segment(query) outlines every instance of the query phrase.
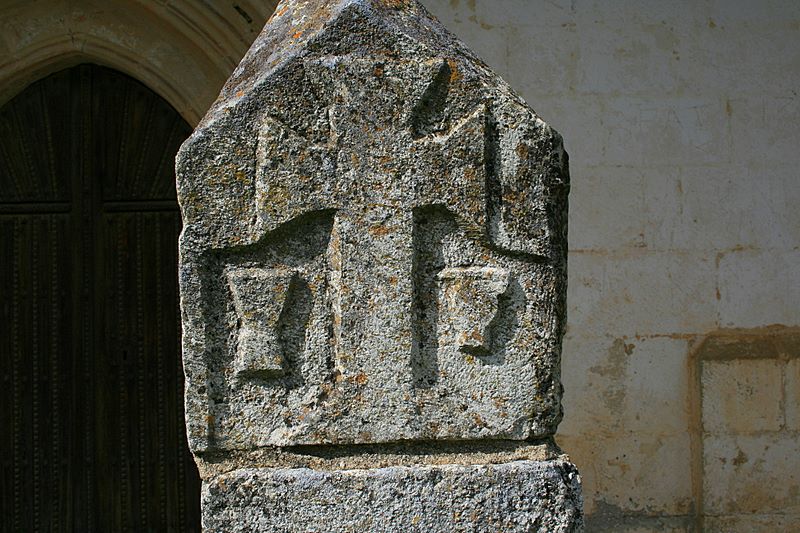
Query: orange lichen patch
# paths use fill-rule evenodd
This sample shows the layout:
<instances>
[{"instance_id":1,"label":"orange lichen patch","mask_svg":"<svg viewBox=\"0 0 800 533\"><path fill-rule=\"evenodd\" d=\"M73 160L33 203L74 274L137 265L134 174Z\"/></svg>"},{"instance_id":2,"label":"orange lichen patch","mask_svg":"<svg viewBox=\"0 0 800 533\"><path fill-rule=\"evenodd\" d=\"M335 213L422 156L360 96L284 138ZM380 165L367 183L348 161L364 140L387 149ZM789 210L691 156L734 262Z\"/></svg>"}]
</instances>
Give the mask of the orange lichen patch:
<instances>
[{"instance_id":1,"label":"orange lichen patch","mask_svg":"<svg viewBox=\"0 0 800 533\"><path fill-rule=\"evenodd\" d=\"M286 13L287 10L288 12L289 7L288 5L283 7L277 12L276 11L276 16L280 17L281 16Z\"/></svg>"},{"instance_id":2,"label":"orange lichen patch","mask_svg":"<svg viewBox=\"0 0 800 533\"><path fill-rule=\"evenodd\" d=\"M236 97L242 97L244 95L244 91L242 90L240 90L236 92Z\"/></svg>"},{"instance_id":3,"label":"orange lichen patch","mask_svg":"<svg viewBox=\"0 0 800 533\"><path fill-rule=\"evenodd\" d=\"M292 35L293 40L294 39L298 39L302 36L303 32L304 31L300 30L296 32Z\"/></svg>"},{"instance_id":4,"label":"orange lichen patch","mask_svg":"<svg viewBox=\"0 0 800 533\"><path fill-rule=\"evenodd\" d=\"M390 276L388 280L391 285L396 286L398 282L398 278L395 276Z\"/></svg>"},{"instance_id":5,"label":"orange lichen patch","mask_svg":"<svg viewBox=\"0 0 800 533\"><path fill-rule=\"evenodd\" d=\"M368 382L368 377L365 373L361 372L354 377L354 382L359 385L364 385Z\"/></svg>"},{"instance_id":6,"label":"orange lichen patch","mask_svg":"<svg viewBox=\"0 0 800 533\"><path fill-rule=\"evenodd\" d=\"M389 227L382 225L378 225L370 227L369 231L372 235L377 236L384 236L394 231Z\"/></svg>"},{"instance_id":7,"label":"orange lichen patch","mask_svg":"<svg viewBox=\"0 0 800 533\"><path fill-rule=\"evenodd\" d=\"M461 79L462 76L455 61L451 59L447 60L450 70L449 83L453 83Z\"/></svg>"}]
</instances>

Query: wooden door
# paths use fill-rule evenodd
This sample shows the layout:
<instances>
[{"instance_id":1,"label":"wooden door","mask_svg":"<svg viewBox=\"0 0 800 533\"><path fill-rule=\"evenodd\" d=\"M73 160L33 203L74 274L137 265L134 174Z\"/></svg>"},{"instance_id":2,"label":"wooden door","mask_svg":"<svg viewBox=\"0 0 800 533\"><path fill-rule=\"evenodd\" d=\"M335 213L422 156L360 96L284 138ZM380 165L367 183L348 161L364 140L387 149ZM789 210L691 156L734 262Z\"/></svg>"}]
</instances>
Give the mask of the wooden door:
<instances>
[{"instance_id":1,"label":"wooden door","mask_svg":"<svg viewBox=\"0 0 800 533\"><path fill-rule=\"evenodd\" d=\"M199 531L199 478L185 441L177 279L177 238L180 226L174 183L174 155L191 129L165 101L136 80L110 69L88 64L61 71L35 83L0 109L0 377L0 460L3 464L0 491L0 530L9 531Z\"/></svg>"}]
</instances>

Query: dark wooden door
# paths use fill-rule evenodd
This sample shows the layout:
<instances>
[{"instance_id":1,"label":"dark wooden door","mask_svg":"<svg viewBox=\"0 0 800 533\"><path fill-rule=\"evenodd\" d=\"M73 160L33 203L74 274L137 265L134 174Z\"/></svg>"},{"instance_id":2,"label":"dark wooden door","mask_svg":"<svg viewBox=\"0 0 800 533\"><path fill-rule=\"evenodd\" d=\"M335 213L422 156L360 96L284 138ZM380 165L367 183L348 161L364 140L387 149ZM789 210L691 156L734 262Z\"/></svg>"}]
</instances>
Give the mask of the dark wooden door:
<instances>
[{"instance_id":1,"label":"dark wooden door","mask_svg":"<svg viewBox=\"0 0 800 533\"><path fill-rule=\"evenodd\" d=\"M52 75L34 84L0 109L0 432L1 485L0 490L0 528L5 531L199 531L199 478L185 440L177 280L177 238L180 226L174 183L174 155L191 130L173 108L144 85L111 69L85 64Z\"/></svg>"}]
</instances>

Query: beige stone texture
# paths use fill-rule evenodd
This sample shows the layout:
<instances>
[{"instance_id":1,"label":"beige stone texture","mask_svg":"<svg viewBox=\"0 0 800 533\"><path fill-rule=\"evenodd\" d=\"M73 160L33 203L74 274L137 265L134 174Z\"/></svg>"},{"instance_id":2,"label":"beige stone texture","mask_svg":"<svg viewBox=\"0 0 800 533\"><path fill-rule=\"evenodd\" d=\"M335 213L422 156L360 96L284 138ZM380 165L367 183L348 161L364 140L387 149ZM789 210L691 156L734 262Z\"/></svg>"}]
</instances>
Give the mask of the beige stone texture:
<instances>
[{"instance_id":1,"label":"beige stone texture","mask_svg":"<svg viewBox=\"0 0 800 533\"><path fill-rule=\"evenodd\" d=\"M558 444L570 452L570 456L574 463L584 465L581 475L585 487L592 487L592 492L584 490L585 512L589 515L608 506L618 509L625 509L624 513L642 516L671 516L689 514L692 506L691 464L685 459L690 455L690 436L686 433L660 436L631 432L623 436L605 437L596 437L587 443L581 443L579 438L563 436L558 439Z\"/></svg>"},{"instance_id":2,"label":"beige stone texture","mask_svg":"<svg viewBox=\"0 0 800 533\"><path fill-rule=\"evenodd\" d=\"M762 531L767 532L785 532L800 531L800 514L734 514L733 515L711 516L704 520L704 531L708 533L749 533Z\"/></svg>"},{"instance_id":3,"label":"beige stone texture","mask_svg":"<svg viewBox=\"0 0 800 533\"><path fill-rule=\"evenodd\" d=\"M799 311L800 293L800 282L786 283L786 273L800 272L800 248L779 253L762 250L738 250L720 254L718 261L719 289L721 299L719 303L720 324L725 327L752 327L767 324L796 324ZM754 315L754 310L759 310L758 314ZM796 246L799 241L795 239Z\"/></svg>"},{"instance_id":4,"label":"beige stone texture","mask_svg":"<svg viewBox=\"0 0 800 533\"><path fill-rule=\"evenodd\" d=\"M597 512L586 523L587 530L596 533L647 533L655 531L662 533L691 533L695 531L693 522L690 517L684 516L679 517L626 515L620 513L618 509L607 507L604 512Z\"/></svg>"},{"instance_id":5,"label":"beige stone texture","mask_svg":"<svg viewBox=\"0 0 800 533\"><path fill-rule=\"evenodd\" d=\"M701 383L702 405L702 422L704 431L713 434L743 434L762 431L779 431L783 423L782 395L783 363L777 359L751 360L736 359L728 361L706 361L702 363Z\"/></svg>"},{"instance_id":6,"label":"beige stone texture","mask_svg":"<svg viewBox=\"0 0 800 533\"><path fill-rule=\"evenodd\" d=\"M656 516L682 516L690 512L692 499L692 480L691 463L686 460L691 454L691 440L686 430L689 424L687 340L664 337L632 338L587 338L569 334L564 339L564 353L581 354L574 364L562 367L562 379L583 392L579 395L566 395L564 402L565 417L556 440L577 464L585 465L581 472L585 487L592 487L593 493L584 492L587 514L597 513L596 520L586 522L590 531L669 531L668 522L657 521ZM588 426L596 429L590 437L582 433ZM621 512L635 517L619 522ZM653 420L658 420L657 431L653 431Z\"/></svg>"},{"instance_id":7,"label":"beige stone texture","mask_svg":"<svg viewBox=\"0 0 800 533\"><path fill-rule=\"evenodd\" d=\"M653 419L657 419L660 435L684 434L689 423L687 340L664 337L630 338L588 338L568 333L564 340L564 352L582 355L573 364L562 369L563 379L582 391L581 395L568 395L564 401L564 410L568 414L560 425L560 435L577 435L586 427L596 427L595 436L602 437L620 436L627 439L628 432L652 433ZM593 449L597 446L592 439L575 443L578 448ZM571 455L579 452L571 446L565 448Z\"/></svg>"},{"instance_id":8,"label":"beige stone texture","mask_svg":"<svg viewBox=\"0 0 800 533\"><path fill-rule=\"evenodd\" d=\"M787 364L786 371L786 396L785 400L786 420L786 426L788 430L796 431L800 431L800 359L793 359Z\"/></svg>"},{"instance_id":9,"label":"beige stone texture","mask_svg":"<svg viewBox=\"0 0 800 533\"><path fill-rule=\"evenodd\" d=\"M653 252L643 248L617 252L574 252L570 258L568 305L570 331L595 337L604 335L632 337L658 335L678 336L693 333L697 327L706 330L715 328L715 261L702 253L686 252Z\"/></svg>"},{"instance_id":10,"label":"beige stone texture","mask_svg":"<svg viewBox=\"0 0 800 533\"><path fill-rule=\"evenodd\" d=\"M704 476L704 506L709 515L742 514L800 514L800 444L795 433L767 433L758 435L710 436L704 440L703 472Z\"/></svg>"}]
</instances>

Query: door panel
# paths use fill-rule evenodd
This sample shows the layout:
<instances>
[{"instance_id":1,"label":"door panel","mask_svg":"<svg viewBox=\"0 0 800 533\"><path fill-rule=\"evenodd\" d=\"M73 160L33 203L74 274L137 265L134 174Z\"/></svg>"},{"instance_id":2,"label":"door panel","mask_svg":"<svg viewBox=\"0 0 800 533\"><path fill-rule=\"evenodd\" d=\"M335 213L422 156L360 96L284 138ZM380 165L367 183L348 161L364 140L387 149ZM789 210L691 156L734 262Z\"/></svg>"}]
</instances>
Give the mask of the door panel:
<instances>
[{"instance_id":1,"label":"door panel","mask_svg":"<svg viewBox=\"0 0 800 533\"><path fill-rule=\"evenodd\" d=\"M2 319L0 326L0 403L2 480L0 490L3 531L199 531L199 478L185 441L177 281L177 238L180 228L174 185L174 155L191 129L167 103L143 85L116 71L93 65L80 65L36 82L0 110L0 287Z\"/></svg>"}]
</instances>

